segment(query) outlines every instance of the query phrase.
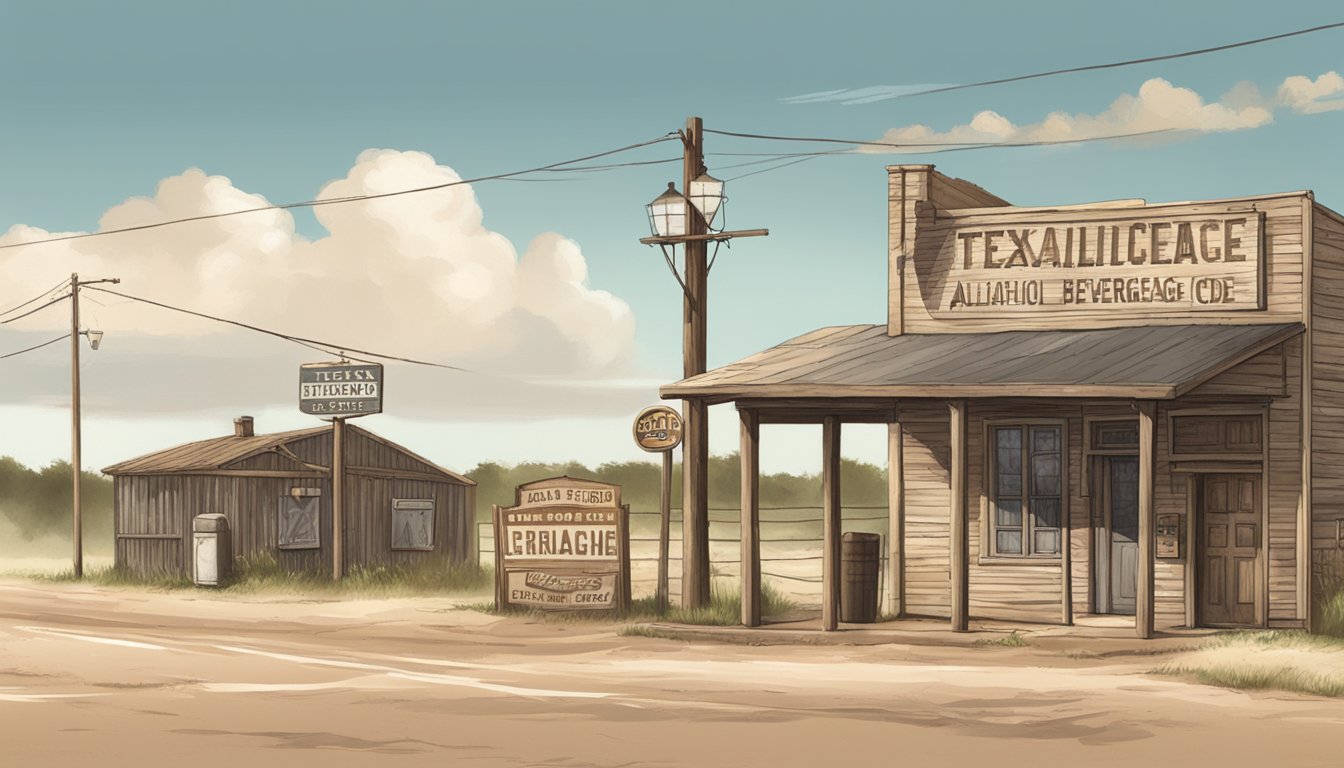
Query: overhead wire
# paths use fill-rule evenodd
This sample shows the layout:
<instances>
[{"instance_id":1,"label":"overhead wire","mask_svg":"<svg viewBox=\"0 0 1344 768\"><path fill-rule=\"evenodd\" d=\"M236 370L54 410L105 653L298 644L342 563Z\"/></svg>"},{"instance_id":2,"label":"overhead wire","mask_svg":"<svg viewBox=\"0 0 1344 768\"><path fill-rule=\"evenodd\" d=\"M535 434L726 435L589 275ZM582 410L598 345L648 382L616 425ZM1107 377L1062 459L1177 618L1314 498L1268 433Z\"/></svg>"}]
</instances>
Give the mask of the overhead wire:
<instances>
[{"instance_id":1,"label":"overhead wire","mask_svg":"<svg viewBox=\"0 0 1344 768\"><path fill-rule=\"evenodd\" d=\"M193 316L239 327L279 338L328 353L340 353L351 352L361 355L387 360L464 372L468 372L468 369L458 366L381 353L332 342L324 341L288 334L235 320L224 318L105 288L89 286L85 289L114 295L134 301Z\"/></svg>"},{"instance_id":2,"label":"overhead wire","mask_svg":"<svg viewBox=\"0 0 1344 768\"><path fill-rule=\"evenodd\" d=\"M0 325L9 324L34 314L66 299L70 297L71 293L67 293L51 300L46 303L20 315L8 318L0 321Z\"/></svg>"},{"instance_id":3,"label":"overhead wire","mask_svg":"<svg viewBox=\"0 0 1344 768\"><path fill-rule=\"evenodd\" d=\"M1125 60L1103 64L1079 66L963 84L953 84L893 95L890 98L901 98L934 94L1076 73L1109 69L1182 58L1229 50L1344 27L1344 22L1336 22L1238 42L1167 54Z\"/></svg>"},{"instance_id":4,"label":"overhead wire","mask_svg":"<svg viewBox=\"0 0 1344 768\"><path fill-rule=\"evenodd\" d=\"M69 284L70 280L67 278L46 291L20 304L0 312L0 317L11 313L45 298Z\"/></svg>"},{"instance_id":5,"label":"overhead wire","mask_svg":"<svg viewBox=\"0 0 1344 768\"><path fill-rule=\"evenodd\" d=\"M40 349L64 340L70 338L70 333L66 334L28 348L5 354L0 356L0 360L10 358L33 351Z\"/></svg>"},{"instance_id":6,"label":"overhead wire","mask_svg":"<svg viewBox=\"0 0 1344 768\"><path fill-rule=\"evenodd\" d=\"M193 216L101 231L80 233L0 245L0 250L141 231L185 223L223 218L267 211L286 210L380 199L439 190L452 187L486 181L512 179L519 176L555 170L567 166L648 146L677 138L677 132L670 132L660 137L581 157L524 170L482 176L408 189L333 198L322 198L292 203L276 204L245 209Z\"/></svg>"}]
</instances>

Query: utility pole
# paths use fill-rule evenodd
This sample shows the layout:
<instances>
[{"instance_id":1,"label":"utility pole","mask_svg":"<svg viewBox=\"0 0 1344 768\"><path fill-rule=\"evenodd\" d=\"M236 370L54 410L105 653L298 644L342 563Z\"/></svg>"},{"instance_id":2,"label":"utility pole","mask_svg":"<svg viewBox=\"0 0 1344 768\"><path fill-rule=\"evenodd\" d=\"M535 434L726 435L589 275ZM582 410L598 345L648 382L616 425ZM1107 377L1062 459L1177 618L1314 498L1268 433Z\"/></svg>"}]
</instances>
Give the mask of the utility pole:
<instances>
[{"instance_id":1,"label":"utility pole","mask_svg":"<svg viewBox=\"0 0 1344 768\"><path fill-rule=\"evenodd\" d=\"M704 606L710 602L710 570L708 502L708 407L702 399L683 402L684 429L682 514L683 523L682 605L688 607ZM683 336L683 377L688 378L706 372L707 320L707 240L689 239L685 243L685 284ZM690 117L687 121L684 139L683 190L690 191L692 182L705 172L703 144L703 125L700 117ZM688 215L686 233L690 238L703 237L707 231L706 222L699 215Z\"/></svg>"},{"instance_id":2,"label":"utility pole","mask_svg":"<svg viewBox=\"0 0 1344 768\"><path fill-rule=\"evenodd\" d=\"M340 581L343 577L344 567L343 534L345 503L345 453L346 431L345 419L340 417L332 417L333 444L333 449L331 469L332 497L332 581Z\"/></svg>"},{"instance_id":3,"label":"utility pole","mask_svg":"<svg viewBox=\"0 0 1344 768\"><path fill-rule=\"evenodd\" d=\"M71 352L72 444L71 459L72 481L72 513L73 573L76 580L83 578L82 522L82 497L81 493L82 465L81 453L82 445L79 345L81 336L79 314L79 290L81 286L102 283L120 283L117 278L80 282L77 272L71 275Z\"/></svg>"},{"instance_id":4,"label":"utility pole","mask_svg":"<svg viewBox=\"0 0 1344 768\"><path fill-rule=\"evenodd\" d=\"M642 244L659 246L668 265L683 291L683 374L686 379L705 373L707 365L707 294L708 280L707 243L722 243L735 238L769 235L766 229L727 231L712 226L723 200L723 182L709 175L704 162L702 119L692 116L679 134L683 144L683 194L676 191L674 182L647 207L653 236L639 239ZM703 400L683 401L683 499L682 606L699 607L707 605L711 597L708 500L708 407ZM675 246L684 247L684 279L675 266Z\"/></svg>"}]
</instances>

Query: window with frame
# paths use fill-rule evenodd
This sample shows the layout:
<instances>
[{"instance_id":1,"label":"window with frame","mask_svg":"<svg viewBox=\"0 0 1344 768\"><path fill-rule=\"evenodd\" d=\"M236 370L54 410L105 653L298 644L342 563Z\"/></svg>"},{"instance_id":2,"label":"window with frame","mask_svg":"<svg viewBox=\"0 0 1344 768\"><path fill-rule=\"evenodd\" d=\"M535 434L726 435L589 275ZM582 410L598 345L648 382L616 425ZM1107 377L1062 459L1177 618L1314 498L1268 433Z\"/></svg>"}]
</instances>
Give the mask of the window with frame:
<instances>
[{"instance_id":1,"label":"window with frame","mask_svg":"<svg viewBox=\"0 0 1344 768\"><path fill-rule=\"evenodd\" d=\"M1060 553L1064 482L1062 430L1060 426L1024 424L992 427L993 449L990 475L992 479L990 549L994 556L1019 557L1058 557Z\"/></svg>"}]
</instances>

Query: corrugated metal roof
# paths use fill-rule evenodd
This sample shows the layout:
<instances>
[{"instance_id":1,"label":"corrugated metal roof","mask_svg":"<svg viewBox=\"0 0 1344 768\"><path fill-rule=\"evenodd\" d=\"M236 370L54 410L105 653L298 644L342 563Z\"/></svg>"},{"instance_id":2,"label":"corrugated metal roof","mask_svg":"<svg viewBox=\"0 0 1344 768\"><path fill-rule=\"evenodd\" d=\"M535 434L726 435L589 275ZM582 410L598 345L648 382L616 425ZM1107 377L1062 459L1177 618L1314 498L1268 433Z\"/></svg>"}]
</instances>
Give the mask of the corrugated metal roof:
<instances>
[{"instance_id":1,"label":"corrugated metal roof","mask_svg":"<svg viewBox=\"0 0 1344 768\"><path fill-rule=\"evenodd\" d=\"M110 466L102 470L106 474L162 473L217 470L233 462L312 435L330 431L330 427L323 426L271 434L242 437L232 435L194 442L145 455Z\"/></svg>"},{"instance_id":2,"label":"corrugated metal roof","mask_svg":"<svg viewBox=\"0 0 1344 768\"><path fill-rule=\"evenodd\" d=\"M956 397L1031 396L1173 398L1242 361L1304 331L1301 323L1228 325L1194 324L1084 330L888 335L886 325L836 326L814 331L731 364L661 388L663 399L704 398L721 401L751 398L816 397Z\"/></svg>"}]
</instances>

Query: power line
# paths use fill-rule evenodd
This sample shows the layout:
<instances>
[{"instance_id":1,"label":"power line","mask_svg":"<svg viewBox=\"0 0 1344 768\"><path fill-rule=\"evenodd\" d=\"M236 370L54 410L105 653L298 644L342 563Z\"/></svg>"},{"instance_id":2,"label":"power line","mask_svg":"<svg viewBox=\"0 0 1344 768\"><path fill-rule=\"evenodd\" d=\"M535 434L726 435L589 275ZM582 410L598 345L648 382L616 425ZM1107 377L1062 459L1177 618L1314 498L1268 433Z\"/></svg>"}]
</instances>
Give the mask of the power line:
<instances>
[{"instance_id":1,"label":"power line","mask_svg":"<svg viewBox=\"0 0 1344 768\"><path fill-rule=\"evenodd\" d=\"M1167 128L1120 134L1113 134L1073 139L1020 142L919 142L904 143L864 140L855 140L826 137L807 137L774 135L726 131L705 128L703 132L733 137L780 141L826 143L897 148L901 149L940 148L942 152L950 149L1042 146L1061 144L1069 144L1130 138L1178 132L1182 129ZM928 152L912 152L912 154L933 154L935 149Z\"/></svg>"},{"instance_id":2,"label":"power line","mask_svg":"<svg viewBox=\"0 0 1344 768\"><path fill-rule=\"evenodd\" d=\"M55 286L27 301L3 311L0 311L0 316L9 314L33 303L49 296L54 292L62 288L69 283L69 279L65 279Z\"/></svg>"},{"instance_id":3,"label":"power line","mask_svg":"<svg viewBox=\"0 0 1344 768\"><path fill-rule=\"evenodd\" d=\"M10 358L48 346L64 340L70 338L70 333L64 335L31 347L2 355L0 355L0 360Z\"/></svg>"},{"instance_id":4,"label":"power line","mask_svg":"<svg viewBox=\"0 0 1344 768\"><path fill-rule=\"evenodd\" d=\"M425 361L364 350L345 345L296 336L229 319L219 317L104 288L89 287L88 290L98 291L169 310L235 326L287 340L311 348L330 353L347 351L376 358L464 372L469 372L466 368L445 364Z\"/></svg>"},{"instance_id":5,"label":"power line","mask_svg":"<svg viewBox=\"0 0 1344 768\"><path fill-rule=\"evenodd\" d=\"M1067 74L1116 68L1194 56L1240 48L1317 32L1344 27L1344 22L1337 22L1228 44L1162 55L1126 60L1104 64L1080 66L965 84L948 85L891 96L895 98L926 95L996 85Z\"/></svg>"},{"instance_id":6,"label":"power line","mask_svg":"<svg viewBox=\"0 0 1344 768\"><path fill-rule=\"evenodd\" d=\"M293 203L268 205L242 210L201 215L95 232L79 233L37 240L0 245L0 250L153 229L177 224L216 219L266 211L281 210L372 200L439 190L456 186L494 180L502 180L533 173L558 170L564 170L564 166L599 158L675 139L677 134L672 132L658 138L576 158L530 169L490 175L427 186L390 192L311 200Z\"/></svg>"},{"instance_id":7,"label":"power line","mask_svg":"<svg viewBox=\"0 0 1344 768\"><path fill-rule=\"evenodd\" d=\"M36 308L22 314L4 320L0 320L0 325L8 324L29 316L57 303L69 298L71 294L66 293Z\"/></svg>"}]
</instances>

